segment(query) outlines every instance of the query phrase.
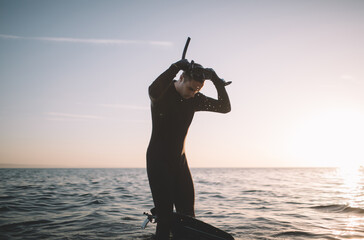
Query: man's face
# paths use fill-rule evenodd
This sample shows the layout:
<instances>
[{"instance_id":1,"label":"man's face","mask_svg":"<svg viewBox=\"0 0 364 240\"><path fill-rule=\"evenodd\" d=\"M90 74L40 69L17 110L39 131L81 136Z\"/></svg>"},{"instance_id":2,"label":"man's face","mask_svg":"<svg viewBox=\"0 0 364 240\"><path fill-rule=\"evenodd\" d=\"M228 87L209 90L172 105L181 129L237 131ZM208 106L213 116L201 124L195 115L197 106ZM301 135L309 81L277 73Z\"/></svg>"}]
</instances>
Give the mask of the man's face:
<instances>
[{"instance_id":1,"label":"man's face","mask_svg":"<svg viewBox=\"0 0 364 240\"><path fill-rule=\"evenodd\" d=\"M193 98L197 92L198 93L200 91L204 84L200 82L196 81L192 79L181 79L182 83L181 81L180 95L185 99Z\"/></svg>"}]
</instances>

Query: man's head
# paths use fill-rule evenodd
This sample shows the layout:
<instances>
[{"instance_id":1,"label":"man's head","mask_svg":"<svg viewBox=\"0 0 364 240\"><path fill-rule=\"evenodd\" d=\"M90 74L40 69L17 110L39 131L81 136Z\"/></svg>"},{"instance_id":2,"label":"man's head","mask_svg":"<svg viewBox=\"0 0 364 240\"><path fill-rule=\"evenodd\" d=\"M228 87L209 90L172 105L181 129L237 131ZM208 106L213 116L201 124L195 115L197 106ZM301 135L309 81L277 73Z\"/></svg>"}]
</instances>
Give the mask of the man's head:
<instances>
[{"instance_id":1,"label":"man's head","mask_svg":"<svg viewBox=\"0 0 364 240\"><path fill-rule=\"evenodd\" d=\"M202 65L196 63L192 60L190 64L188 69L185 72L184 70L184 75L188 77L188 79L192 79L203 84L206 78L205 76L205 72L206 72Z\"/></svg>"},{"instance_id":2,"label":"man's head","mask_svg":"<svg viewBox=\"0 0 364 240\"><path fill-rule=\"evenodd\" d=\"M190 74L186 73L188 71L182 73L180 77L180 78L175 84L176 89L179 94L180 94L182 98L186 99L193 98L197 92L198 93L200 91L204 84L204 80L199 78L195 78L197 79L192 78Z\"/></svg>"}]
</instances>

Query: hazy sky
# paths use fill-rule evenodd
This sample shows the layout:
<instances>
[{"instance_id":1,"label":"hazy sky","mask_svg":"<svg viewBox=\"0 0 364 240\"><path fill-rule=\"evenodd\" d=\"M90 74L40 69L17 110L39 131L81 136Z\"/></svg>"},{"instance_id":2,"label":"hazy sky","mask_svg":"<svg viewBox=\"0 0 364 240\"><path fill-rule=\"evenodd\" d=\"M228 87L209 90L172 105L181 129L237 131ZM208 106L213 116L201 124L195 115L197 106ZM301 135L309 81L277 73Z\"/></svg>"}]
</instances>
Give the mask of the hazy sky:
<instances>
[{"instance_id":1,"label":"hazy sky","mask_svg":"<svg viewBox=\"0 0 364 240\"><path fill-rule=\"evenodd\" d=\"M147 91L149 84L172 63L179 60L187 37L192 38L186 58L213 68L221 77L234 82L227 88L232 104L232 112L228 114L196 113L185 144L190 167L283 167L364 165L364 1L333 0L241 1L93 1L89 0L55 1L6 1L0 0L0 164L22 164L36 166L71 167L144 167L146 150L151 132L151 121ZM217 96L213 86L208 81L202 92L208 95Z\"/></svg>"}]
</instances>

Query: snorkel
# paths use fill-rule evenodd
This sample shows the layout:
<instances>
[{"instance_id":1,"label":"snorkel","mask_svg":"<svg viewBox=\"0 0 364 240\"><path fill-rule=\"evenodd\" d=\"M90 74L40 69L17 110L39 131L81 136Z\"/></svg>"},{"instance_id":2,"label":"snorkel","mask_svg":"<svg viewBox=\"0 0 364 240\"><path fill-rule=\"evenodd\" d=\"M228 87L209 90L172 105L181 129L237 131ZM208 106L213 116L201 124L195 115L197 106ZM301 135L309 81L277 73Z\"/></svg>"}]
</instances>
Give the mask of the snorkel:
<instances>
[{"instance_id":1,"label":"snorkel","mask_svg":"<svg viewBox=\"0 0 364 240\"><path fill-rule=\"evenodd\" d=\"M205 68L201 65L196 63L192 60L190 64L189 68L185 73L187 76L199 82L203 83L205 79L209 79L213 81L214 82L218 82L223 85L226 86L232 83L231 81L226 82L225 80L217 76L217 75L213 69L209 68ZM191 39L192 38L188 37L183 51L182 58L183 59L185 59L187 51Z\"/></svg>"}]
</instances>

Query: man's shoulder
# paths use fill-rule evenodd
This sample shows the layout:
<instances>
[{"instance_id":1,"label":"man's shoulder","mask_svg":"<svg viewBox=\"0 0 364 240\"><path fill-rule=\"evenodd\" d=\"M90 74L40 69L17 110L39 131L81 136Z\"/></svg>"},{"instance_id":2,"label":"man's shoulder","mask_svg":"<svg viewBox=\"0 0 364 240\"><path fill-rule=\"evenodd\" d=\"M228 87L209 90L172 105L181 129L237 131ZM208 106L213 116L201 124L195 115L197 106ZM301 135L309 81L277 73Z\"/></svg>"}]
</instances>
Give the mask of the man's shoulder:
<instances>
[{"instance_id":1,"label":"man's shoulder","mask_svg":"<svg viewBox=\"0 0 364 240\"><path fill-rule=\"evenodd\" d=\"M195 94L194 98L197 99L205 98L206 97L203 93L199 92Z\"/></svg>"}]
</instances>

